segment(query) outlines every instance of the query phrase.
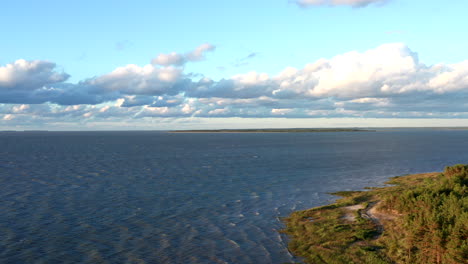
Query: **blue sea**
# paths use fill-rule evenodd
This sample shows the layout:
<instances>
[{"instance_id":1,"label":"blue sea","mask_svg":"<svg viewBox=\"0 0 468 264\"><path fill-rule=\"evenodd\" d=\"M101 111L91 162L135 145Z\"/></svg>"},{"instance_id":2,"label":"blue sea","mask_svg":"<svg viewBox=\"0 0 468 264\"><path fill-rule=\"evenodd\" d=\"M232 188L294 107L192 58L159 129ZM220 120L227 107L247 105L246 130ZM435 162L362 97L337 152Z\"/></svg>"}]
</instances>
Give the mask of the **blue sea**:
<instances>
[{"instance_id":1,"label":"blue sea","mask_svg":"<svg viewBox=\"0 0 468 264\"><path fill-rule=\"evenodd\" d=\"M337 198L326 193L345 190L360 190L367 186L382 186L389 177L414 173L441 171L447 164L468 163L468 130L394 129L381 129L376 132L285 133L202 133L126 132L0 132L0 263L268 263L281 263L297 261L287 250L287 238L279 232L283 227L281 219L294 211L329 203Z\"/></svg>"}]
</instances>

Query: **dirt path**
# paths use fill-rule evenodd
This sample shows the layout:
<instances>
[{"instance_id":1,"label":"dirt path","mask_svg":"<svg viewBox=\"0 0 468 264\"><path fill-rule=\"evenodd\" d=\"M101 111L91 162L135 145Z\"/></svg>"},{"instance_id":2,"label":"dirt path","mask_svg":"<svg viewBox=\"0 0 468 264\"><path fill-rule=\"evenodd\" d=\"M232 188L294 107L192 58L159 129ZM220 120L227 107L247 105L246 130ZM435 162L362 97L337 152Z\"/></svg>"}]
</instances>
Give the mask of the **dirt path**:
<instances>
[{"instance_id":1,"label":"dirt path","mask_svg":"<svg viewBox=\"0 0 468 264\"><path fill-rule=\"evenodd\" d=\"M355 221L356 215L355 217L355 212L360 209L364 209L364 206L361 204L356 204L358 205L347 206L343 208L346 210L346 214L342 218L352 222Z\"/></svg>"},{"instance_id":2,"label":"dirt path","mask_svg":"<svg viewBox=\"0 0 468 264\"><path fill-rule=\"evenodd\" d=\"M375 201L369 203L366 209L363 204L359 204L345 207L346 213L342 218L352 222L356 220L356 211L360 210L360 214L362 218L367 219L371 221L375 224L377 230L376 234L373 239L376 239L381 236L384 231L384 226L382 223L382 221L394 220L396 217L396 215L385 213L377 210L381 201Z\"/></svg>"},{"instance_id":3,"label":"dirt path","mask_svg":"<svg viewBox=\"0 0 468 264\"><path fill-rule=\"evenodd\" d=\"M373 239L376 239L381 236L384 231L384 227L382 223L381 224L382 215L384 215L384 214L377 212L376 208L380 201L376 201L378 202L371 202L365 210L361 211L361 215L362 217L371 221L375 224L377 229L377 233L374 237Z\"/></svg>"}]
</instances>

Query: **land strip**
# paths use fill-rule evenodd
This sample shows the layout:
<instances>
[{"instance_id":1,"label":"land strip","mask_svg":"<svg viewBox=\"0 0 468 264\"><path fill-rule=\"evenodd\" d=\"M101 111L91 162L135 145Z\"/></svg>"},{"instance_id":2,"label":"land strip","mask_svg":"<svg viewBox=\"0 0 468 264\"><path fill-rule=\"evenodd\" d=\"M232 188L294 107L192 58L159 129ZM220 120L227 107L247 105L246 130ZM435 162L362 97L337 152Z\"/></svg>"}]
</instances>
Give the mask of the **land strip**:
<instances>
[{"instance_id":1,"label":"land strip","mask_svg":"<svg viewBox=\"0 0 468 264\"><path fill-rule=\"evenodd\" d=\"M285 129L224 129L202 130L178 130L168 131L171 133L310 133L315 132L313 133L320 132L375 132L375 130L362 129L346 128L289 128Z\"/></svg>"}]
</instances>

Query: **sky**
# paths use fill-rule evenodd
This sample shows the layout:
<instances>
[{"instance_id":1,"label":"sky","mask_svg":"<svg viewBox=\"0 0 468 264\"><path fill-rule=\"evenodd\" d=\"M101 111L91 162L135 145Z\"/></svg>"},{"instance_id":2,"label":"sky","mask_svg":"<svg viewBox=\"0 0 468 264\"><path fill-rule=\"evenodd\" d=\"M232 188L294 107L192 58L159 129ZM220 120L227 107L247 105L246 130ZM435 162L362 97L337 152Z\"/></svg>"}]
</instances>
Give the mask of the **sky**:
<instances>
[{"instance_id":1,"label":"sky","mask_svg":"<svg viewBox=\"0 0 468 264\"><path fill-rule=\"evenodd\" d=\"M151 130L220 128L333 127L468 126L468 36L466 32L468 2L460 0L442 2L431 0L254 0L219 1L105 0L98 1L17 0L2 2L0 30L0 130Z\"/></svg>"}]
</instances>

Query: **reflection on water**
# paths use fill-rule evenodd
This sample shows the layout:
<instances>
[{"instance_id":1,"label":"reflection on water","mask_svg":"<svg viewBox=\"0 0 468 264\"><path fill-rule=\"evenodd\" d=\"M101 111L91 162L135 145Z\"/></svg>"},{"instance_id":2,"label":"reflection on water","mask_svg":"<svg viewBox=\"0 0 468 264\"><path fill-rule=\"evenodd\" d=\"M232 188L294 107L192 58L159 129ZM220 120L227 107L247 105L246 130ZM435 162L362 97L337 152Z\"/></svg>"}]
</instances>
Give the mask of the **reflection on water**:
<instances>
[{"instance_id":1,"label":"reflection on water","mask_svg":"<svg viewBox=\"0 0 468 264\"><path fill-rule=\"evenodd\" d=\"M326 192L355 189L382 184L388 177L410 173L442 170L444 165L467 162L468 131L387 131L383 132L337 133L243 134L177 134L150 132L74 132L0 133L0 263L282 263L294 260L286 248L287 239L277 232L283 227L279 218L293 211L323 204L335 199Z\"/></svg>"}]
</instances>

